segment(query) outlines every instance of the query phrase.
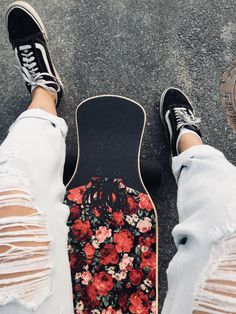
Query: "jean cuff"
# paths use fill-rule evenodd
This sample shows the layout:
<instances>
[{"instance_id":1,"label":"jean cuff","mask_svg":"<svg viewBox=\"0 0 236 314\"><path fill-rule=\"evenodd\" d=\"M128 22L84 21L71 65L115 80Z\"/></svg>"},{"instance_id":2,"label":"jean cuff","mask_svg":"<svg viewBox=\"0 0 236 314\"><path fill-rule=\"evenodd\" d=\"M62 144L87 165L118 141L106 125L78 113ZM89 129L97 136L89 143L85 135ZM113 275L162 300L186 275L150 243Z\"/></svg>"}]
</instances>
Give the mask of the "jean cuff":
<instances>
[{"instance_id":1,"label":"jean cuff","mask_svg":"<svg viewBox=\"0 0 236 314\"><path fill-rule=\"evenodd\" d=\"M16 120L11 126L9 130L10 131L11 129L19 120L27 118L34 118L38 119L47 120L52 123L52 125L57 127L60 128L62 135L65 138L67 134L68 128L66 123L64 119L49 113L44 110L40 109L30 109L25 111L16 119Z\"/></svg>"},{"instance_id":2,"label":"jean cuff","mask_svg":"<svg viewBox=\"0 0 236 314\"><path fill-rule=\"evenodd\" d=\"M225 158L223 153L216 149L208 145L203 144L205 145L201 145L193 146L180 154L179 155L172 158L172 168L173 176L174 174L177 183L182 169L186 160L199 156L217 156L221 158Z\"/></svg>"}]
</instances>

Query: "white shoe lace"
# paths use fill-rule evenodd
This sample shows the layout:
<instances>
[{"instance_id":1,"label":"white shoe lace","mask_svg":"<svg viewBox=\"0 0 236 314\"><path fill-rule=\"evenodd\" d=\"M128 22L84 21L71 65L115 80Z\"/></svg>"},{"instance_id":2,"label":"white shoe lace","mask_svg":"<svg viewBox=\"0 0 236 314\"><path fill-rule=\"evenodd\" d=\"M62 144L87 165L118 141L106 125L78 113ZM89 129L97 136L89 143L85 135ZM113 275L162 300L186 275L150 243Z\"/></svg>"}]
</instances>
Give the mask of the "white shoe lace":
<instances>
[{"instance_id":1,"label":"white shoe lace","mask_svg":"<svg viewBox=\"0 0 236 314\"><path fill-rule=\"evenodd\" d=\"M18 48L22 56L23 65L19 66L15 66L20 70L23 77L26 82L31 85L31 92L38 86L39 86L47 90L54 92L59 92L60 88L60 86L58 82L57 83L57 78L50 73L46 72L38 72L39 68L37 67L37 63L35 62L35 58L33 54L33 51L28 51L33 48L32 47L31 45L23 45ZM49 77L54 80L45 80L44 77L45 76ZM52 84L55 85L56 89L48 85Z\"/></svg>"},{"instance_id":2,"label":"white shoe lace","mask_svg":"<svg viewBox=\"0 0 236 314\"><path fill-rule=\"evenodd\" d=\"M192 125L197 126L195 125L199 123L202 121L198 118L194 117L193 113L191 111L187 112L187 109L183 107L184 108L173 108L177 123L177 130L178 130L186 125Z\"/></svg>"}]
</instances>

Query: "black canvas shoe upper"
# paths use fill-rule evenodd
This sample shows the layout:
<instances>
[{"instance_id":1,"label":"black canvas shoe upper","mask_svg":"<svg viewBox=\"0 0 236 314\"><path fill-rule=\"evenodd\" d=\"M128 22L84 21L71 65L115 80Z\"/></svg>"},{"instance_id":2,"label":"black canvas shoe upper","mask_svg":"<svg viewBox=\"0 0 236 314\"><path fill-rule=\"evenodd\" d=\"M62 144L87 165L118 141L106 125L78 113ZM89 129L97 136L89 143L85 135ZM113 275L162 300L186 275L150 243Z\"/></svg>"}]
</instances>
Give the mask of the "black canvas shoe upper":
<instances>
[{"instance_id":1,"label":"black canvas shoe upper","mask_svg":"<svg viewBox=\"0 0 236 314\"><path fill-rule=\"evenodd\" d=\"M39 86L51 91L57 92L57 105L58 105L63 94L61 81L53 65L47 46L45 30L41 20L38 15L30 5L21 1L11 4L6 14L6 23L9 35L9 39L15 52L18 61L20 65L20 69L28 90L32 93L35 88Z\"/></svg>"},{"instance_id":2,"label":"black canvas shoe upper","mask_svg":"<svg viewBox=\"0 0 236 314\"><path fill-rule=\"evenodd\" d=\"M171 154L173 156L177 156L178 154L176 146L178 137L182 128L186 128L191 130L197 133L201 138L201 132L197 125L201 120L195 117L194 110L188 98L183 92L178 89L173 88L169 88L162 94L160 106L160 110L161 120L163 124L170 144Z\"/></svg>"}]
</instances>

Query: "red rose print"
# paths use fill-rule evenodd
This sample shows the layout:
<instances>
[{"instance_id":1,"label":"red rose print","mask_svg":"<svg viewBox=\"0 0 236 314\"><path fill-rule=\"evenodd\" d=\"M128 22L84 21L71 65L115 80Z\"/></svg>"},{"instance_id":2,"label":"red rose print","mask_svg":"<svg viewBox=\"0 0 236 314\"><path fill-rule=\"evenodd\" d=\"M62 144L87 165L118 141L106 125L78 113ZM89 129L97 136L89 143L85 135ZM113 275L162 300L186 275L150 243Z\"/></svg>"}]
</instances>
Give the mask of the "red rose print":
<instances>
[{"instance_id":1,"label":"red rose print","mask_svg":"<svg viewBox=\"0 0 236 314\"><path fill-rule=\"evenodd\" d=\"M107 209L108 212L112 213L113 209L112 211L112 207L108 206Z\"/></svg>"},{"instance_id":2,"label":"red rose print","mask_svg":"<svg viewBox=\"0 0 236 314\"><path fill-rule=\"evenodd\" d=\"M100 257L101 257L100 263L103 265L113 264L117 264L118 262L118 255L115 246L112 244L107 244L101 249L100 253Z\"/></svg>"},{"instance_id":3,"label":"red rose print","mask_svg":"<svg viewBox=\"0 0 236 314\"><path fill-rule=\"evenodd\" d=\"M122 211L115 211L117 212L113 212L112 216L113 222L115 225L120 226L124 224L123 215Z\"/></svg>"},{"instance_id":4,"label":"red rose print","mask_svg":"<svg viewBox=\"0 0 236 314\"><path fill-rule=\"evenodd\" d=\"M113 179L99 177L91 180L87 185L68 190L66 203L70 208L70 215L68 220L69 232L68 246L73 288L73 300L75 307L75 312L86 314L97 312L101 314L119 314L123 313L138 314L148 314L156 312L155 308L156 284L156 259L155 248L156 244L155 227L152 204L148 196L124 185L121 179ZM85 193L87 202L82 204ZM144 290L147 285L148 291Z\"/></svg>"},{"instance_id":5,"label":"red rose print","mask_svg":"<svg viewBox=\"0 0 236 314\"><path fill-rule=\"evenodd\" d=\"M136 213L138 208L139 208L139 204L135 201L133 197L129 196L128 195L127 202L127 208L125 209L125 213L130 215Z\"/></svg>"},{"instance_id":6,"label":"red rose print","mask_svg":"<svg viewBox=\"0 0 236 314\"><path fill-rule=\"evenodd\" d=\"M151 247L152 244L156 243L156 238L155 236L151 236L143 237L141 236L139 239L139 244L144 246Z\"/></svg>"},{"instance_id":7,"label":"red rose print","mask_svg":"<svg viewBox=\"0 0 236 314\"><path fill-rule=\"evenodd\" d=\"M126 312L129 298L130 296L131 295L126 292L128 291L121 291L120 295L119 296L118 302L119 306L123 312Z\"/></svg>"},{"instance_id":8,"label":"red rose print","mask_svg":"<svg viewBox=\"0 0 236 314\"><path fill-rule=\"evenodd\" d=\"M112 199L113 203L116 202L117 198L115 194L116 193L112 193Z\"/></svg>"},{"instance_id":9,"label":"red rose print","mask_svg":"<svg viewBox=\"0 0 236 314\"><path fill-rule=\"evenodd\" d=\"M153 269L156 267L156 256L155 252L149 251L145 251L147 252L142 252L141 257L140 269L141 268L148 268L152 270Z\"/></svg>"},{"instance_id":10,"label":"red rose print","mask_svg":"<svg viewBox=\"0 0 236 314\"><path fill-rule=\"evenodd\" d=\"M156 269L155 268L151 270L148 274L148 279L151 281L153 286L155 286L156 282Z\"/></svg>"},{"instance_id":11,"label":"red rose print","mask_svg":"<svg viewBox=\"0 0 236 314\"><path fill-rule=\"evenodd\" d=\"M149 314L149 313L151 306L151 305L148 299L148 296L146 295L141 291L137 291L131 295L130 300L131 305L129 307L130 312L136 314Z\"/></svg>"},{"instance_id":12,"label":"red rose print","mask_svg":"<svg viewBox=\"0 0 236 314\"><path fill-rule=\"evenodd\" d=\"M140 194L140 198L139 207L142 209L144 209L148 211L152 211L153 210L153 206L150 200L150 197L148 195L141 193Z\"/></svg>"},{"instance_id":13,"label":"red rose print","mask_svg":"<svg viewBox=\"0 0 236 314\"><path fill-rule=\"evenodd\" d=\"M96 217L100 217L100 212L98 211L96 207L92 210L94 210L94 214Z\"/></svg>"},{"instance_id":14,"label":"red rose print","mask_svg":"<svg viewBox=\"0 0 236 314\"><path fill-rule=\"evenodd\" d=\"M130 288L131 287L131 283L129 282L127 283L126 284L126 288Z\"/></svg>"},{"instance_id":15,"label":"red rose print","mask_svg":"<svg viewBox=\"0 0 236 314\"><path fill-rule=\"evenodd\" d=\"M97 292L93 285L87 285L86 289L87 288L86 292L87 290L87 295L89 299L89 301L93 307L99 306L100 305L100 301L97 298Z\"/></svg>"},{"instance_id":16,"label":"red rose print","mask_svg":"<svg viewBox=\"0 0 236 314\"><path fill-rule=\"evenodd\" d=\"M71 271L74 272L79 272L81 271L85 261L84 260L83 256L79 253L69 253L69 258Z\"/></svg>"},{"instance_id":17,"label":"red rose print","mask_svg":"<svg viewBox=\"0 0 236 314\"><path fill-rule=\"evenodd\" d=\"M106 309L103 309L101 314L117 314L117 311L115 310L110 306Z\"/></svg>"},{"instance_id":18,"label":"red rose print","mask_svg":"<svg viewBox=\"0 0 236 314\"><path fill-rule=\"evenodd\" d=\"M117 180L119 183L120 190L121 189L125 189L126 187L121 179L117 179Z\"/></svg>"},{"instance_id":19,"label":"red rose print","mask_svg":"<svg viewBox=\"0 0 236 314\"><path fill-rule=\"evenodd\" d=\"M81 290L81 285L74 285L73 289L74 287L74 292L80 292Z\"/></svg>"},{"instance_id":20,"label":"red rose print","mask_svg":"<svg viewBox=\"0 0 236 314\"><path fill-rule=\"evenodd\" d=\"M133 247L134 237L134 235L128 230L124 229L119 232L114 234L114 241L116 244L116 249L118 253L125 252L130 252L131 248Z\"/></svg>"},{"instance_id":21,"label":"red rose print","mask_svg":"<svg viewBox=\"0 0 236 314\"><path fill-rule=\"evenodd\" d=\"M81 214L80 211L79 207L80 206L76 205L70 208L70 215L69 219L76 220L74 219L79 218L80 214Z\"/></svg>"},{"instance_id":22,"label":"red rose print","mask_svg":"<svg viewBox=\"0 0 236 314\"><path fill-rule=\"evenodd\" d=\"M69 193L67 197L69 200L75 202L79 204L82 204L82 200L84 192L86 191L86 187L85 186L82 186L69 190Z\"/></svg>"},{"instance_id":23,"label":"red rose print","mask_svg":"<svg viewBox=\"0 0 236 314\"><path fill-rule=\"evenodd\" d=\"M93 284L93 286L97 291L99 295L106 296L108 292L112 289L114 285L112 276L108 274L104 271L103 271L99 273L94 275L92 286Z\"/></svg>"},{"instance_id":24,"label":"red rose print","mask_svg":"<svg viewBox=\"0 0 236 314\"><path fill-rule=\"evenodd\" d=\"M95 181L99 180L99 177L92 177L92 180ZM92 182L91 182L86 186L92 186Z\"/></svg>"},{"instance_id":25,"label":"red rose print","mask_svg":"<svg viewBox=\"0 0 236 314\"><path fill-rule=\"evenodd\" d=\"M84 223L82 220L78 219L77 218L71 228L72 230L72 235L76 237L79 241L83 241L87 238L90 238L92 235L92 230L90 228L90 223L87 219Z\"/></svg>"},{"instance_id":26,"label":"red rose print","mask_svg":"<svg viewBox=\"0 0 236 314\"><path fill-rule=\"evenodd\" d=\"M92 259L94 255L95 249L89 242L87 243L86 244L84 248L84 251L86 255L86 256L88 259Z\"/></svg>"},{"instance_id":27,"label":"red rose print","mask_svg":"<svg viewBox=\"0 0 236 314\"><path fill-rule=\"evenodd\" d=\"M143 274L142 270L135 269L131 269L129 273L129 277L131 284L136 286L140 284L142 280L143 276Z\"/></svg>"},{"instance_id":28,"label":"red rose print","mask_svg":"<svg viewBox=\"0 0 236 314\"><path fill-rule=\"evenodd\" d=\"M75 255L73 254L69 254L70 266L72 269L75 268L76 262L77 260Z\"/></svg>"}]
</instances>

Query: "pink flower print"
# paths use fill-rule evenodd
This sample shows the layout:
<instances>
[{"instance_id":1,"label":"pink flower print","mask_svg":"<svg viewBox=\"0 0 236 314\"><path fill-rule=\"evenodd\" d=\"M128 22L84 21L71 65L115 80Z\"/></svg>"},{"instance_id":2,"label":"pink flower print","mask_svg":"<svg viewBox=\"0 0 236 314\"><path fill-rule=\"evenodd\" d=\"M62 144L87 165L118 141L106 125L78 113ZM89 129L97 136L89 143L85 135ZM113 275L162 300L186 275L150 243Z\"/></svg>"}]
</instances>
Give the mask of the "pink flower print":
<instances>
[{"instance_id":1,"label":"pink flower print","mask_svg":"<svg viewBox=\"0 0 236 314\"><path fill-rule=\"evenodd\" d=\"M129 257L128 254L124 254L124 255L120 263L119 262L119 266L120 270L125 271L127 271L133 267L133 262L134 258L133 257Z\"/></svg>"},{"instance_id":2,"label":"pink flower print","mask_svg":"<svg viewBox=\"0 0 236 314\"><path fill-rule=\"evenodd\" d=\"M151 230L152 225L151 220L149 217L145 217L144 220L140 220L137 224L137 226L138 230L142 233L145 233Z\"/></svg>"},{"instance_id":3,"label":"pink flower print","mask_svg":"<svg viewBox=\"0 0 236 314\"><path fill-rule=\"evenodd\" d=\"M81 276L82 282L82 284L87 285L88 285L90 280L91 280L92 276L90 272L88 271L84 272L83 272Z\"/></svg>"},{"instance_id":4,"label":"pink flower print","mask_svg":"<svg viewBox=\"0 0 236 314\"><path fill-rule=\"evenodd\" d=\"M107 227L105 226L100 226L98 230L96 230L96 239L97 239L99 243L103 243L106 239L106 238L111 237L111 229L107 229Z\"/></svg>"}]
</instances>

